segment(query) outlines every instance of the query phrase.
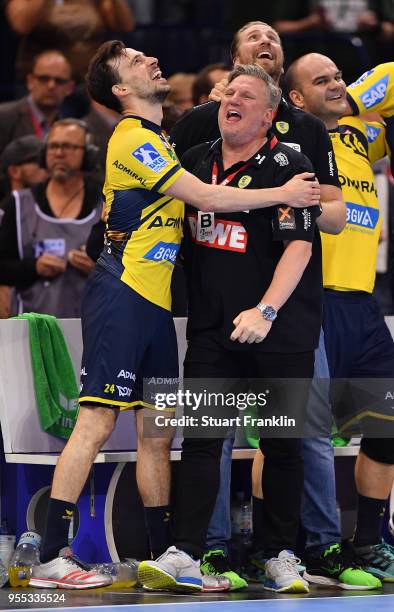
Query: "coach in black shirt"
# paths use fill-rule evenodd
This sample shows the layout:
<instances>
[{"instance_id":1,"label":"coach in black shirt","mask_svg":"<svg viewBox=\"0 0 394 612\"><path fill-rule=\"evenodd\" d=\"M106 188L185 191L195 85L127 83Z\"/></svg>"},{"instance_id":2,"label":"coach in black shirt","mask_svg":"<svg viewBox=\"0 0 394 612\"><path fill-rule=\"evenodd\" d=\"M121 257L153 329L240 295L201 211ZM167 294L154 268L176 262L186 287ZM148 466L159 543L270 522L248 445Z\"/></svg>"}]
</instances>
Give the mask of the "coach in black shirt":
<instances>
[{"instance_id":1,"label":"coach in black shirt","mask_svg":"<svg viewBox=\"0 0 394 612\"><path fill-rule=\"evenodd\" d=\"M312 255L316 219L320 213L320 206L296 210L286 205L279 205L263 211L217 214L203 214L188 206L185 228L187 276L190 280L189 294L190 302L188 337L189 343L185 361L185 377L212 379L313 378L314 350L318 343L321 319L322 278L320 244ZM219 120L223 139L193 147L183 158L183 165L205 182L247 189L281 186L295 174L311 171L311 164L304 155L279 143L274 135L265 136L281 93L266 72L256 65L239 65L231 74L219 115ZM282 437L262 436L260 447L265 456L264 481L266 538L265 549L267 557L265 586L273 590L308 591L307 583L299 576L294 555L287 550L295 548L303 484L301 441L282 430ZM197 555L201 554L210 506L214 504L218 483L219 458L223 440L211 441L184 438L181 479L175 510L176 546ZM284 402L282 385L274 385L273 408L290 409L301 419L308 395L308 383L297 384L298 394ZM202 480L206 483L203 489L198 485ZM215 409L209 406L210 414L215 414Z\"/></svg>"}]
</instances>

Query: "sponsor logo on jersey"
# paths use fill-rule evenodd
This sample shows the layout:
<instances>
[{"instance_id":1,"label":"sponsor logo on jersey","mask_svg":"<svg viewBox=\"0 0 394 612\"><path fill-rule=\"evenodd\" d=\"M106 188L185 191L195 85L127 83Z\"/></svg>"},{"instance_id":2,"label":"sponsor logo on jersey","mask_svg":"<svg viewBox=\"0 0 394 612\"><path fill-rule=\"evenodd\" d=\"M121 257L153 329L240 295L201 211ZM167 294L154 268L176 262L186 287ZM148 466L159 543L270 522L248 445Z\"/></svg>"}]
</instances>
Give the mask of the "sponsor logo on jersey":
<instances>
[{"instance_id":1,"label":"sponsor logo on jersey","mask_svg":"<svg viewBox=\"0 0 394 612\"><path fill-rule=\"evenodd\" d=\"M377 209L360 205L349 202L346 202L347 210L347 224L354 225L364 228L374 230L378 222L379 218L379 210Z\"/></svg>"},{"instance_id":2,"label":"sponsor logo on jersey","mask_svg":"<svg viewBox=\"0 0 394 612\"><path fill-rule=\"evenodd\" d=\"M248 175L245 175L241 177L238 182L238 187L242 189L247 187L250 183L252 179L252 177Z\"/></svg>"},{"instance_id":3,"label":"sponsor logo on jersey","mask_svg":"<svg viewBox=\"0 0 394 612\"><path fill-rule=\"evenodd\" d=\"M312 221L311 218L311 213L307 210L309 209L304 209L302 210L302 214L304 221L304 229L305 231L309 229L311 226Z\"/></svg>"},{"instance_id":4,"label":"sponsor logo on jersey","mask_svg":"<svg viewBox=\"0 0 394 612\"><path fill-rule=\"evenodd\" d=\"M281 166L285 166L289 164L289 161L287 157L283 152L280 152L275 155L274 156L274 160Z\"/></svg>"},{"instance_id":5,"label":"sponsor logo on jersey","mask_svg":"<svg viewBox=\"0 0 394 612\"><path fill-rule=\"evenodd\" d=\"M146 259L152 260L158 262L163 261L167 261L171 263L171 264L175 264L176 259L178 251L179 251L180 245L175 243L171 243L159 242L143 256L145 260Z\"/></svg>"},{"instance_id":6,"label":"sponsor logo on jersey","mask_svg":"<svg viewBox=\"0 0 394 612\"><path fill-rule=\"evenodd\" d=\"M381 129L367 124L366 127L367 134L367 138L369 143L373 143L377 138L381 131Z\"/></svg>"},{"instance_id":7,"label":"sponsor logo on jersey","mask_svg":"<svg viewBox=\"0 0 394 612\"><path fill-rule=\"evenodd\" d=\"M183 226L183 217L178 217L174 218L170 217L166 219L163 220L162 216L159 215L158 214L148 226L147 229L150 229L154 227L172 227L179 228Z\"/></svg>"},{"instance_id":8,"label":"sponsor logo on jersey","mask_svg":"<svg viewBox=\"0 0 394 612\"><path fill-rule=\"evenodd\" d=\"M260 166L263 163L266 158L266 156L259 153L254 158L258 163Z\"/></svg>"},{"instance_id":9,"label":"sponsor logo on jersey","mask_svg":"<svg viewBox=\"0 0 394 612\"><path fill-rule=\"evenodd\" d=\"M371 69L364 73L354 82L349 86L349 89L353 88L358 85L362 83L367 77L371 75L374 71L375 70Z\"/></svg>"},{"instance_id":10,"label":"sponsor logo on jersey","mask_svg":"<svg viewBox=\"0 0 394 612\"><path fill-rule=\"evenodd\" d=\"M294 210L290 207L279 207L278 212L277 210L278 215L279 229L284 230L296 230L296 223L295 219Z\"/></svg>"},{"instance_id":11,"label":"sponsor logo on jersey","mask_svg":"<svg viewBox=\"0 0 394 612\"><path fill-rule=\"evenodd\" d=\"M374 193L377 197L377 192L376 187L373 181L353 179L344 176L339 174L339 179L341 186L345 186L351 187L359 191L367 193Z\"/></svg>"},{"instance_id":12,"label":"sponsor logo on jersey","mask_svg":"<svg viewBox=\"0 0 394 612\"><path fill-rule=\"evenodd\" d=\"M289 130L289 125L287 122L281 121L279 121L275 123L275 125L276 129L282 134L286 134Z\"/></svg>"},{"instance_id":13,"label":"sponsor logo on jersey","mask_svg":"<svg viewBox=\"0 0 394 612\"><path fill-rule=\"evenodd\" d=\"M160 385L168 384L170 385L174 385L179 384L179 378L174 378L156 377L152 377L147 380L147 384Z\"/></svg>"},{"instance_id":14,"label":"sponsor logo on jersey","mask_svg":"<svg viewBox=\"0 0 394 612\"><path fill-rule=\"evenodd\" d=\"M120 370L117 376L117 378L121 378L130 379L134 381L135 383L136 378L136 374L132 372L127 371L128 370L123 370Z\"/></svg>"},{"instance_id":15,"label":"sponsor logo on jersey","mask_svg":"<svg viewBox=\"0 0 394 612\"><path fill-rule=\"evenodd\" d=\"M334 170L333 155L333 151L329 151L328 154L328 158L329 170L330 176L334 176Z\"/></svg>"},{"instance_id":16,"label":"sponsor logo on jersey","mask_svg":"<svg viewBox=\"0 0 394 612\"><path fill-rule=\"evenodd\" d=\"M129 168L118 160L116 160L111 164L119 170L126 173L132 178L140 182L140 184L145 186L146 184L144 179Z\"/></svg>"},{"instance_id":17,"label":"sponsor logo on jersey","mask_svg":"<svg viewBox=\"0 0 394 612\"><path fill-rule=\"evenodd\" d=\"M85 376L87 375L86 368L84 367L83 366L80 372L80 376Z\"/></svg>"},{"instance_id":18,"label":"sponsor logo on jersey","mask_svg":"<svg viewBox=\"0 0 394 612\"><path fill-rule=\"evenodd\" d=\"M301 147L298 143L286 142L281 141L281 144L285 145L299 152L301 152Z\"/></svg>"},{"instance_id":19,"label":"sponsor logo on jersey","mask_svg":"<svg viewBox=\"0 0 394 612\"><path fill-rule=\"evenodd\" d=\"M387 74L359 96L359 98L367 110L368 109L373 107L377 104L385 97L387 90L388 85L389 75Z\"/></svg>"},{"instance_id":20,"label":"sponsor logo on jersey","mask_svg":"<svg viewBox=\"0 0 394 612\"><path fill-rule=\"evenodd\" d=\"M140 146L131 153L131 155L144 165L148 167L156 173L161 172L165 167L169 165L167 160L162 157L162 156L151 143L147 142Z\"/></svg>"},{"instance_id":21,"label":"sponsor logo on jersey","mask_svg":"<svg viewBox=\"0 0 394 612\"><path fill-rule=\"evenodd\" d=\"M246 252L248 237L247 231L241 223L234 221L215 219L211 233L203 238L198 239L196 234L197 232L197 217L189 214L188 219L192 236L196 243L203 246L242 253Z\"/></svg>"},{"instance_id":22,"label":"sponsor logo on jersey","mask_svg":"<svg viewBox=\"0 0 394 612\"><path fill-rule=\"evenodd\" d=\"M116 385L116 389L117 387L119 397L130 397L132 392L132 389L127 387L123 387L118 385Z\"/></svg>"}]
</instances>

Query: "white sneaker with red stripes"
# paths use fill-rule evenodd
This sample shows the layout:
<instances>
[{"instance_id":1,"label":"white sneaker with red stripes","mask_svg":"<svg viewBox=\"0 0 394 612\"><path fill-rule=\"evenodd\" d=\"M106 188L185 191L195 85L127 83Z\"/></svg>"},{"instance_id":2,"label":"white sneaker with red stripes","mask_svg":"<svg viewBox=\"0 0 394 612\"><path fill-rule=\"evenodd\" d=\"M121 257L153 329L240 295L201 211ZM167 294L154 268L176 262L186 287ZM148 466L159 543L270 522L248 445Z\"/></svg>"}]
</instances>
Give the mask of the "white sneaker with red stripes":
<instances>
[{"instance_id":1,"label":"white sneaker with red stripes","mask_svg":"<svg viewBox=\"0 0 394 612\"><path fill-rule=\"evenodd\" d=\"M29 586L40 588L83 589L99 588L108 586L112 584L112 578L108 575L104 575L92 570L81 561L73 556L70 548L64 548L59 553L58 557L48 562L33 566Z\"/></svg>"}]
</instances>

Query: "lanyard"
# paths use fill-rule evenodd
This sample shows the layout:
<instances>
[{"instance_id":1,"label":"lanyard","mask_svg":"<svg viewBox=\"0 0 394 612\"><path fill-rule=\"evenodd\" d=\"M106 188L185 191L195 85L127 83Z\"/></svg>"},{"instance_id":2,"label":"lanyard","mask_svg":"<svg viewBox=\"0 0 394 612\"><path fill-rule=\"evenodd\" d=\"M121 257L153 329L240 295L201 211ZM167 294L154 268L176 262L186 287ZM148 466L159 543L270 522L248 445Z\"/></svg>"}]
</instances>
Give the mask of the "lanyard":
<instances>
[{"instance_id":1,"label":"lanyard","mask_svg":"<svg viewBox=\"0 0 394 612\"><path fill-rule=\"evenodd\" d=\"M31 118L35 135L41 140L43 139L44 135L42 127L35 114L33 110L34 109L29 108L29 111Z\"/></svg>"},{"instance_id":2,"label":"lanyard","mask_svg":"<svg viewBox=\"0 0 394 612\"><path fill-rule=\"evenodd\" d=\"M225 186L232 181L235 176L239 173L243 172L249 165L251 164L247 163L234 172L229 175L221 182L218 184ZM213 164L212 171L211 184L216 185L217 185L219 172L218 167L216 160L215 160Z\"/></svg>"}]
</instances>

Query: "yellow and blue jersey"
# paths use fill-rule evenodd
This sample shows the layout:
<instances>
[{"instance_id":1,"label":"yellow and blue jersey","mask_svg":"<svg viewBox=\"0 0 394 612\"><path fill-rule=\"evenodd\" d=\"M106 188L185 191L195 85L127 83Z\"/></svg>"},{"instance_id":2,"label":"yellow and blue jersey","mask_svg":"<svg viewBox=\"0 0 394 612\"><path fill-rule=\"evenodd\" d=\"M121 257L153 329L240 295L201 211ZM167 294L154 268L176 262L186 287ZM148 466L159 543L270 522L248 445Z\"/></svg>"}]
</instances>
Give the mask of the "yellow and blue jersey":
<instances>
[{"instance_id":1,"label":"yellow and blue jersey","mask_svg":"<svg viewBox=\"0 0 394 612\"><path fill-rule=\"evenodd\" d=\"M101 265L147 300L167 310L171 309L170 283L173 269L183 233L184 203L163 193L184 172L173 150L158 125L139 117L130 116L122 119L116 127L108 145L104 188L106 228L104 248L99 260Z\"/></svg>"},{"instance_id":2,"label":"yellow and blue jersey","mask_svg":"<svg viewBox=\"0 0 394 612\"><path fill-rule=\"evenodd\" d=\"M347 210L347 223L342 233L338 235L321 234L323 250L323 281L324 287L342 291L354 290L372 293L375 281L376 261L381 223L377 194L371 164L386 155L385 126L376 122L366 122L357 117L344 117L339 122L338 128L329 132L333 145L341 187Z\"/></svg>"},{"instance_id":3,"label":"yellow and blue jersey","mask_svg":"<svg viewBox=\"0 0 394 612\"><path fill-rule=\"evenodd\" d=\"M366 72L347 88L348 100L355 115L371 112L379 113L383 117L386 124L386 137L389 147L388 155L394 150L394 62L390 62L381 64ZM391 156L391 167L394 176L394 160Z\"/></svg>"}]
</instances>

